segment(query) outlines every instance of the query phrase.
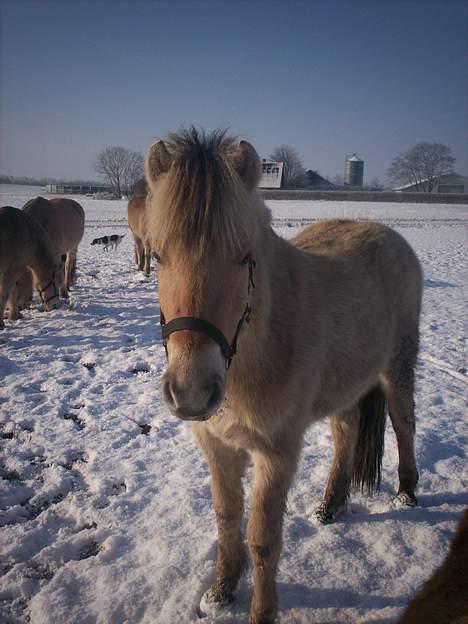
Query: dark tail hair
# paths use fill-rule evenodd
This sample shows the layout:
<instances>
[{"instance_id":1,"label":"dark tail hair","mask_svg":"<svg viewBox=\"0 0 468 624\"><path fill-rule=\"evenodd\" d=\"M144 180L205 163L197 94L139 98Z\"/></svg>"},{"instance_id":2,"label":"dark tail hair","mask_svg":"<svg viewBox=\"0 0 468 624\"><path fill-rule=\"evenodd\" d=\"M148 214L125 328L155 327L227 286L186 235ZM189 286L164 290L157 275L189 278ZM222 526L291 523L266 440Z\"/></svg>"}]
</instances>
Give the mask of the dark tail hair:
<instances>
[{"instance_id":1,"label":"dark tail hair","mask_svg":"<svg viewBox=\"0 0 468 624\"><path fill-rule=\"evenodd\" d=\"M370 494L380 488L382 459L384 451L384 439L386 419L386 401L384 393L381 387L377 385L361 398L359 405L360 418L358 439L356 445L355 455L352 478L353 487L358 488L363 492Z\"/></svg>"}]
</instances>

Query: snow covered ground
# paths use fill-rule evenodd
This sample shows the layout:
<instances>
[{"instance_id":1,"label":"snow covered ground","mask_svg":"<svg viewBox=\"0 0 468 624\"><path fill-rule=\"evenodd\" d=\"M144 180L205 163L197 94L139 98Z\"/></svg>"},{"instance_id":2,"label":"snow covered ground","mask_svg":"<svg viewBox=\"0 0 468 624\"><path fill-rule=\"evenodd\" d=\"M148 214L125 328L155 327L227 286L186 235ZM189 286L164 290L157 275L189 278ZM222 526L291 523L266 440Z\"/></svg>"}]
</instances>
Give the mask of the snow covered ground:
<instances>
[{"instance_id":1,"label":"snow covered ground","mask_svg":"<svg viewBox=\"0 0 468 624\"><path fill-rule=\"evenodd\" d=\"M196 608L214 573L216 533L207 466L191 437L189 426L170 417L160 397L159 378L166 364L158 325L159 310L155 278L146 279L134 270L131 238L126 225L126 203L78 198L86 210L87 224L78 259L78 280L69 304L47 314L35 303L19 322L9 322L0 336L0 620L5 623L58 624L174 624L197 621ZM326 421L315 425L307 433L299 471L289 498L278 581L282 624L395 623L408 600L443 559L463 508L468 505L468 427L464 412L467 386L465 340L466 336L467 206L271 201L276 229L288 238L308 221L329 216L375 218L395 226L417 250L425 272L421 354L417 375L417 454L420 473L419 508L395 509L392 504L396 479L396 442L388 425L381 494L373 497L353 496L351 512L335 525L318 527L310 517L321 498L331 459L331 437ZM203 622L247 623L251 574L241 582L237 601L218 617ZM0 205L21 206L41 189L0 186ZM106 253L89 243L94 237L112 233L127 234L117 251Z\"/></svg>"}]
</instances>

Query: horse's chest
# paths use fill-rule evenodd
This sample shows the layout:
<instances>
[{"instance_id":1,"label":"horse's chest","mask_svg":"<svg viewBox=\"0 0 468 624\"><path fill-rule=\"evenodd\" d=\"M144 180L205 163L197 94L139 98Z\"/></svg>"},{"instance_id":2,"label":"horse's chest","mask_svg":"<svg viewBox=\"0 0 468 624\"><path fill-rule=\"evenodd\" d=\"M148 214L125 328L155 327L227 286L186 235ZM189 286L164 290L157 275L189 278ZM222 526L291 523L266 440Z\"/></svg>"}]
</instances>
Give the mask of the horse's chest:
<instances>
[{"instance_id":1,"label":"horse's chest","mask_svg":"<svg viewBox=\"0 0 468 624\"><path fill-rule=\"evenodd\" d=\"M270 420L270 427L266 426L261 414L257 411L247 409L241 406L231 406L228 400L224 404L210 420L208 426L213 434L227 444L233 447L242 449L253 452L271 445L271 441L274 434L275 428Z\"/></svg>"}]
</instances>

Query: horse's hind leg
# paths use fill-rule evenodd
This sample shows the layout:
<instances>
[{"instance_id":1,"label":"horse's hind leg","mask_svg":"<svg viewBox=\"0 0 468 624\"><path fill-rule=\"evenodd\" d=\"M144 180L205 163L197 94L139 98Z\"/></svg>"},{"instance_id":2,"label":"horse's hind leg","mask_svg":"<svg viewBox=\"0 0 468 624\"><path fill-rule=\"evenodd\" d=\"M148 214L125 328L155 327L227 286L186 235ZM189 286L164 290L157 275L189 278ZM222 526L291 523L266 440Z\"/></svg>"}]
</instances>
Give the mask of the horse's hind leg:
<instances>
[{"instance_id":1,"label":"horse's hind leg","mask_svg":"<svg viewBox=\"0 0 468 624\"><path fill-rule=\"evenodd\" d=\"M401 339L398 351L392 361L387 373L383 376L384 388L389 407L389 413L397 440L399 456L399 485L397 500L404 504L412 506L417 504L415 493L418 477L414 448L415 422L414 397L414 370L416 363L418 347L418 334L417 329L412 336Z\"/></svg>"},{"instance_id":2,"label":"horse's hind leg","mask_svg":"<svg viewBox=\"0 0 468 624\"><path fill-rule=\"evenodd\" d=\"M4 314L6 305L10 295L10 291L15 287L16 276L11 271L9 272L6 271L0 274L0 330L4 329Z\"/></svg>"},{"instance_id":3,"label":"horse's hind leg","mask_svg":"<svg viewBox=\"0 0 468 624\"><path fill-rule=\"evenodd\" d=\"M77 248L69 251L66 255L65 266L65 287L68 295L68 293L74 281L76 262Z\"/></svg>"},{"instance_id":4,"label":"horse's hind leg","mask_svg":"<svg viewBox=\"0 0 468 624\"><path fill-rule=\"evenodd\" d=\"M71 267L70 276L70 284L73 285L76 283L76 276L77 256L77 247L74 251L73 262Z\"/></svg>"},{"instance_id":5,"label":"horse's hind leg","mask_svg":"<svg viewBox=\"0 0 468 624\"><path fill-rule=\"evenodd\" d=\"M147 276L151 275L150 274L151 268L151 250L149 246L150 245L145 244L144 247L144 271Z\"/></svg>"},{"instance_id":6,"label":"horse's hind leg","mask_svg":"<svg viewBox=\"0 0 468 624\"><path fill-rule=\"evenodd\" d=\"M359 411L357 405L356 407L331 417L330 421L334 444L334 457L323 501L315 512L317 519L324 524L331 523L346 510L352 476L355 451L359 428Z\"/></svg>"},{"instance_id":7,"label":"horse's hind leg","mask_svg":"<svg viewBox=\"0 0 468 624\"><path fill-rule=\"evenodd\" d=\"M134 234L135 250L135 259L138 271L143 271L144 267L144 249L143 244L140 238L135 235Z\"/></svg>"},{"instance_id":8,"label":"horse's hind leg","mask_svg":"<svg viewBox=\"0 0 468 624\"><path fill-rule=\"evenodd\" d=\"M245 452L228 446L210 434L203 425L199 427L195 425L193 430L209 464L211 475L211 486L218 530L218 541L216 571L216 581L204 596L208 602L224 605L231 601L241 575L246 566L247 558L240 527L244 509L242 481L247 461L247 456Z\"/></svg>"}]
</instances>

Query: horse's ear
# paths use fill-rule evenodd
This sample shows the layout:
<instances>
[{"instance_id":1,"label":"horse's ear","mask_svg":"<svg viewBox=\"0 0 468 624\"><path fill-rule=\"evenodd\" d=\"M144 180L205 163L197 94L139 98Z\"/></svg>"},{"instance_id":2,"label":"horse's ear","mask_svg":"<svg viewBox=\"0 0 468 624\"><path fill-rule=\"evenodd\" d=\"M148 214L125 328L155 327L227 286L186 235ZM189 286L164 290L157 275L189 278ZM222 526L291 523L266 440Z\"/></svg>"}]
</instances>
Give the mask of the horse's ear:
<instances>
[{"instance_id":1,"label":"horse's ear","mask_svg":"<svg viewBox=\"0 0 468 624\"><path fill-rule=\"evenodd\" d=\"M172 163L172 157L166 146L162 140L150 145L146 159L145 168L146 180L150 185L155 182L160 175L168 171Z\"/></svg>"},{"instance_id":2,"label":"horse's ear","mask_svg":"<svg viewBox=\"0 0 468 624\"><path fill-rule=\"evenodd\" d=\"M237 172L249 191L251 191L257 186L261 176L262 171L260 159L254 147L248 141L241 141L233 154L233 161L234 167Z\"/></svg>"}]
</instances>

